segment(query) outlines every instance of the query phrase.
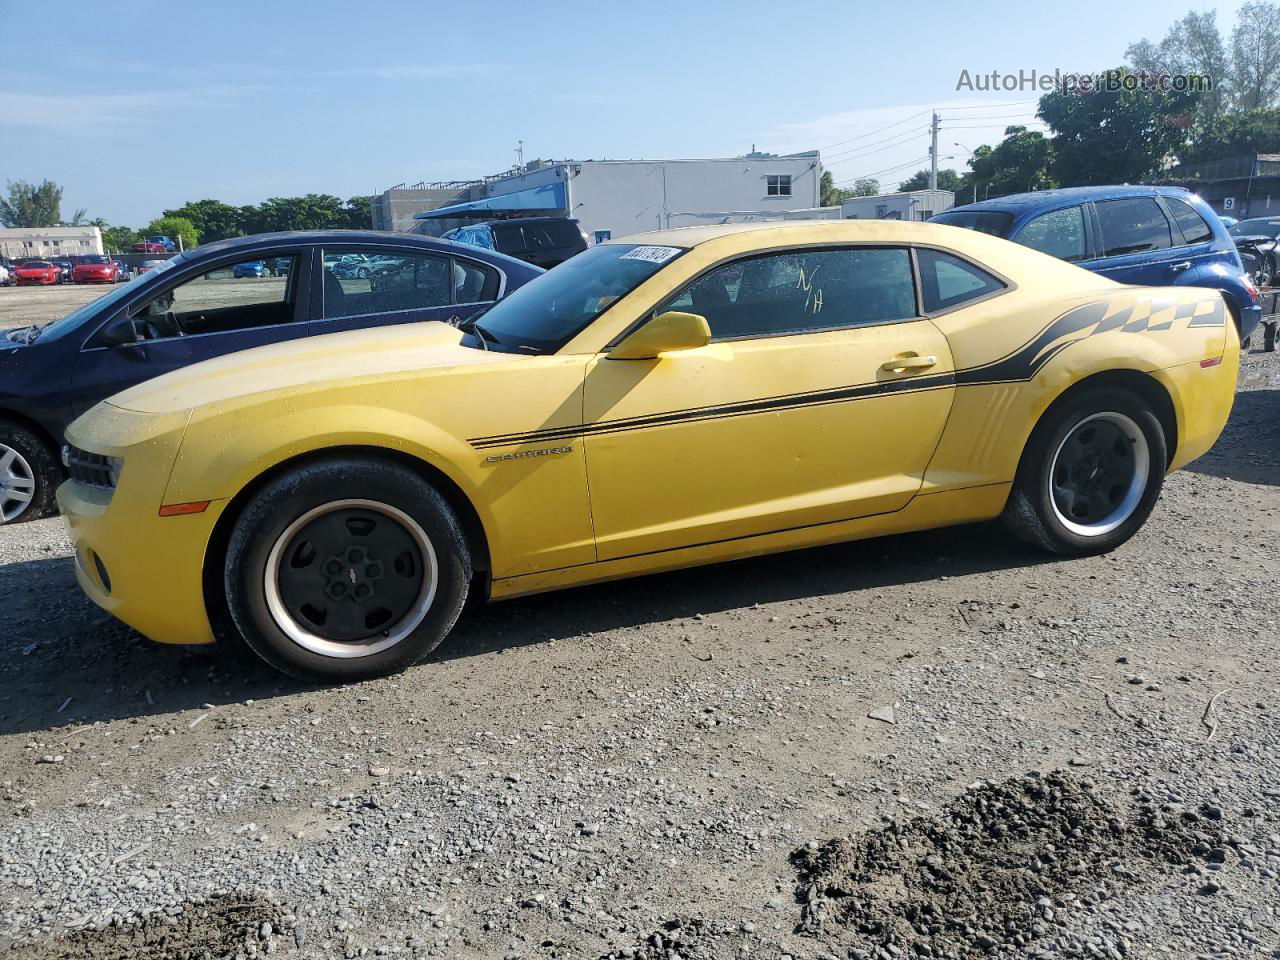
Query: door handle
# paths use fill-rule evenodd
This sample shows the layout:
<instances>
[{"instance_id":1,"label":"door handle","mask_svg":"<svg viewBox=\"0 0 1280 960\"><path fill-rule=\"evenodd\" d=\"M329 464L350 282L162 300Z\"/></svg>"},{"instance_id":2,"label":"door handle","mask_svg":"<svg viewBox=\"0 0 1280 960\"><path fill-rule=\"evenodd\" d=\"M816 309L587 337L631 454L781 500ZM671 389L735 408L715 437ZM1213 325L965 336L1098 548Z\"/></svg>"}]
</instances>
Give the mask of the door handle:
<instances>
[{"instance_id":1,"label":"door handle","mask_svg":"<svg viewBox=\"0 0 1280 960\"><path fill-rule=\"evenodd\" d=\"M1193 264L1189 261L1182 261L1171 265L1171 269L1175 272L1181 272L1189 269Z\"/></svg>"},{"instance_id":2,"label":"door handle","mask_svg":"<svg viewBox=\"0 0 1280 960\"><path fill-rule=\"evenodd\" d=\"M902 356L886 362L882 364L882 370L887 372L900 373L912 370L924 370L936 365L938 361L937 356L930 355L926 356Z\"/></svg>"}]
</instances>

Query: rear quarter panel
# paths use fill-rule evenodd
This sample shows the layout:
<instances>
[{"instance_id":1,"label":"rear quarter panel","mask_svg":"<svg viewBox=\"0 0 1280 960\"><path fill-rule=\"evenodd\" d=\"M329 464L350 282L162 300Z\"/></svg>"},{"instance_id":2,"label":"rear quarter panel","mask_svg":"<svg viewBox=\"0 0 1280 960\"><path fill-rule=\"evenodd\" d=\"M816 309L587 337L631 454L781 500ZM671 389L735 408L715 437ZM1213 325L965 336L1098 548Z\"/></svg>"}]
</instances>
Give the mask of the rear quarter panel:
<instances>
[{"instance_id":1,"label":"rear quarter panel","mask_svg":"<svg viewBox=\"0 0 1280 960\"><path fill-rule=\"evenodd\" d=\"M1175 455L1174 468L1208 448L1224 423L1234 395L1234 379L1225 382L1236 361L1225 356L1229 319L1220 293L1196 288L1150 288L1107 285L1066 298L1023 289L935 320L951 343L957 370L956 397L950 420L926 475L923 491L1012 481L1029 435L1048 407L1070 387L1091 376L1109 371L1135 371L1148 374L1169 392L1178 422L1180 448ZM1206 373L1199 361L1214 358L1228 359L1211 373Z\"/></svg>"}]
</instances>

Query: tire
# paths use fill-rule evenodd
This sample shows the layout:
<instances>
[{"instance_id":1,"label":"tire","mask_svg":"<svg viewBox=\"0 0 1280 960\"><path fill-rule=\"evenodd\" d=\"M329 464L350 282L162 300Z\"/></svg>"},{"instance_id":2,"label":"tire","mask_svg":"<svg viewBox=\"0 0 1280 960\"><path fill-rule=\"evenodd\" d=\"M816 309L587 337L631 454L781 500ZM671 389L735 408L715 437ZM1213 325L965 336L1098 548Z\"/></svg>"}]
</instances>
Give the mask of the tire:
<instances>
[{"instance_id":1,"label":"tire","mask_svg":"<svg viewBox=\"0 0 1280 960\"><path fill-rule=\"evenodd\" d=\"M0 525L29 521L48 516L55 512L54 495L63 475L51 448L41 437L26 427L0 420Z\"/></svg>"},{"instance_id":2,"label":"tire","mask_svg":"<svg viewBox=\"0 0 1280 960\"><path fill-rule=\"evenodd\" d=\"M1266 325L1264 332L1264 346L1263 348L1265 352L1274 352L1280 349L1280 321Z\"/></svg>"},{"instance_id":3,"label":"tire","mask_svg":"<svg viewBox=\"0 0 1280 960\"><path fill-rule=\"evenodd\" d=\"M1165 433L1151 407L1137 394L1121 388L1099 386L1062 399L1046 413L1033 432L1024 451L1002 520L1015 536L1046 551L1067 556L1086 556L1109 552L1127 541L1145 522L1159 496L1168 459Z\"/></svg>"},{"instance_id":4,"label":"tire","mask_svg":"<svg viewBox=\"0 0 1280 960\"><path fill-rule=\"evenodd\" d=\"M1273 255L1264 255L1259 266L1257 277L1257 285L1260 287L1269 287L1273 284L1276 274L1276 263Z\"/></svg>"},{"instance_id":5,"label":"tire","mask_svg":"<svg viewBox=\"0 0 1280 960\"><path fill-rule=\"evenodd\" d=\"M471 558L460 525L443 497L419 475L392 462L370 459L337 459L299 467L272 481L250 501L237 520L228 545L223 577L229 613L244 642L271 666L298 679L324 683L356 681L399 672L432 653L453 627L466 600L472 575Z\"/></svg>"},{"instance_id":6,"label":"tire","mask_svg":"<svg viewBox=\"0 0 1280 960\"><path fill-rule=\"evenodd\" d=\"M368 279L370 275L369 269L364 267L359 267L356 272L356 277L359 279Z\"/></svg>"}]
</instances>

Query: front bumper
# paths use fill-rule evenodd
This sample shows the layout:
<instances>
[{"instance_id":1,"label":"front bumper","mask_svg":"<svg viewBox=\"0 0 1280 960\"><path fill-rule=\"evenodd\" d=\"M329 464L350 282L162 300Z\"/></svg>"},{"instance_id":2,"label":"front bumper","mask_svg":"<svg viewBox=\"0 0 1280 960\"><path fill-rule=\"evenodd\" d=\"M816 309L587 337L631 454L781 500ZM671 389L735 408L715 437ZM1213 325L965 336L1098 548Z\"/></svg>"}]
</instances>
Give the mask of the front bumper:
<instances>
[{"instance_id":1,"label":"front bumper","mask_svg":"<svg viewBox=\"0 0 1280 960\"><path fill-rule=\"evenodd\" d=\"M75 572L80 587L94 603L153 641L169 644L209 644L215 640L205 609L202 575L206 547L224 503L211 504L205 513L161 518L154 506L150 511L120 510L101 490L67 481L58 488L57 500L75 547Z\"/></svg>"},{"instance_id":2,"label":"front bumper","mask_svg":"<svg viewBox=\"0 0 1280 960\"><path fill-rule=\"evenodd\" d=\"M214 639L204 603L203 568L207 545L226 501L215 501L202 513L165 517L159 515L169 475L185 432L190 412L150 415L127 411L104 402L73 423L67 432L67 442L78 449L123 460L115 489L69 479L57 491L58 504L75 547L76 579L91 601L152 640L172 644L208 644Z\"/></svg>"}]
</instances>

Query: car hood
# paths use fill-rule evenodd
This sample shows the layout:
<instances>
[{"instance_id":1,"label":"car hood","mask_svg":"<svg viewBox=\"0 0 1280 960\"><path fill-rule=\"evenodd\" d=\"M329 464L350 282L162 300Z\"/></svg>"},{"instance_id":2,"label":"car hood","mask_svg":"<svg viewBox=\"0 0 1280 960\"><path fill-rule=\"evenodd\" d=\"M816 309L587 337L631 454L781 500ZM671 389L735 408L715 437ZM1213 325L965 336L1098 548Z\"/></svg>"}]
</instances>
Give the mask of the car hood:
<instances>
[{"instance_id":1,"label":"car hood","mask_svg":"<svg viewBox=\"0 0 1280 960\"><path fill-rule=\"evenodd\" d=\"M330 334L251 349L189 366L125 390L109 399L111 405L138 412L162 414L200 407L235 398L281 390L307 388L422 371L520 360L520 356L462 347L460 330L443 322L423 322Z\"/></svg>"}]
</instances>

